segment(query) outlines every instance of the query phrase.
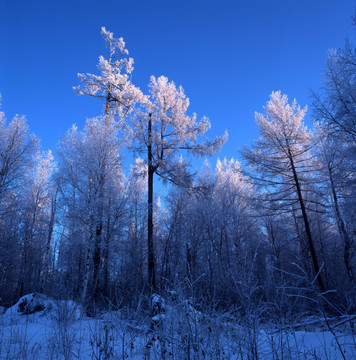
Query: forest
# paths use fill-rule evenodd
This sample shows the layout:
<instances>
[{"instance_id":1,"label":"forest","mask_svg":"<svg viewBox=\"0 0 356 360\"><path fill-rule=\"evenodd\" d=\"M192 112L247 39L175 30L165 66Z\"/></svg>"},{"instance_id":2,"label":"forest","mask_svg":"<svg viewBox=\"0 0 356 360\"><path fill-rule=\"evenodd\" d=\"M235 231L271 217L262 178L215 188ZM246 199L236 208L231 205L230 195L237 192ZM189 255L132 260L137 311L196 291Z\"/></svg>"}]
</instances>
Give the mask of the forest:
<instances>
[{"instance_id":1,"label":"forest","mask_svg":"<svg viewBox=\"0 0 356 360\"><path fill-rule=\"evenodd\" d=\"M214 165L207 158L218 153L228 139L228 132L210 140L204 136L211 125L208 118L189 113L189 99L182 88L163 76L151 78L146 95L130 80L134 65L123 40L102 27L102 35L106 48L105 56L100 56L96 74L80 74L75 93L103 103L103 112L87 120L83 129L73 125L59 141L55 156L49 151L42 151L38 138L31 132L25 116L17 115L10 120L0 111L0 300L5 309L26 295L36 293L57 300L72 300L84 309L85 316L96 317L108 310L125 312L126 319L137 320L143 313L159 324L175 303L184 304L194 313L244 324L252 335L260 324L279 324L281 330L309 319L322 318L333 335L332 318L354 328L356 315L356 47L346 40L343 48L330 50L327 55L323 87L311 93L311 107L307 109L279 91L273 91L266 100L263 113L256 113L255 119L259 132L258 140L244 146L234 159L218 159ZM188 351L173 358L208 358L202 349L194 346L194 329L188 328L193 338L181 336ZM245 359L262 359L252 338ZM307 128L304 121L307 111L313 113L313 128ZM194 159L201 159L200 171L193 172L190 165ZM170 358L163 350L161 342L159 358ZM109 359L103 352L93 358ZM209 358L225 359L220 353ZM348 358L340 347L341 358ZM153 334L155 324L148 327Z\"/></svg>"}]
</instances>

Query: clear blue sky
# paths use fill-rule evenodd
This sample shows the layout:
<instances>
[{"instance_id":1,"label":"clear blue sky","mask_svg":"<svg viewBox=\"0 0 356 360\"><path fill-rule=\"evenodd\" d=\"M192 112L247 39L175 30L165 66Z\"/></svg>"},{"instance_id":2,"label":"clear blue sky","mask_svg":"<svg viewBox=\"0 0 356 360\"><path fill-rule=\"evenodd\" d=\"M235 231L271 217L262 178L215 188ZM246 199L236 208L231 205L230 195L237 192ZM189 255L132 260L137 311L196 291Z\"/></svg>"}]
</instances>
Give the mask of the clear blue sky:
<instances>
[{"instance_id":1,"label":"clear blue sky","mask_svg":"<svg viewBox=\"0 0 356 360\"><path fill-rule=\"evenodd\" d=\"M219 157L238 157L237 149L257 137L257 129L254 123L254 111L261 111L272 90L280 90L304 106L309 102L309 87L316 89L321 86L326 52L329 48L341 47L346 37L354 40L355 34L351 18L356 8L356 2L349 0L249 0L214 0L115 1L37 0L0 0L0 91L2 95L2 108L9 120L15 113L26 114L31 129L41 140L43 147L55 150L56 144L74 122L82 128L86 118L99 115L103 107L99 100L76 96L71 87L78 84L76 73L81 72L97 73L96 67L99 54L107 55L100 33L100 27L104 26L118 37L122 35L135 62L133 81L145 91L150 75L166 75L178 85L182 85L191 101L190 110L209 117L212 123L212 129L208 135L214 136L228 129L230 137ZM307 123L311 123L310 112Z\"/></svg>"}]
</instances>

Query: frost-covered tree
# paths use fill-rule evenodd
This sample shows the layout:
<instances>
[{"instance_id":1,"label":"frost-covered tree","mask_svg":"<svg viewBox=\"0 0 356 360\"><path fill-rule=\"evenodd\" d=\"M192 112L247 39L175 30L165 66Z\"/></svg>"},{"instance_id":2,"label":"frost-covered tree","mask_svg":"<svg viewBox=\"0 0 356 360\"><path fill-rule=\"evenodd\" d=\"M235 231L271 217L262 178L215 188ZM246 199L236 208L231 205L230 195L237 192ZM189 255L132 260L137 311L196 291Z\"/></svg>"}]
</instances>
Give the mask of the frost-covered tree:
<instances>
[{"instance_id":1,"label":"frost-covered tree","mask_svg":"<svg viewBox=\"0 0 356 360\"><path fill-rule=\"evenodd\" d=\"M41 281L41 275L44 269L49 267L45 262L50 260L48 252L51 245L51 233L51 209L52 197L55 190L52 178L56 169L53 157L51 151L45 152L37 151L33 158L33 167L26 172L23 176L26 182L26 186L23 190L22 197L22 204L20 213L22 221L21 231L22 245L19 282L19 292L20 296L33 289L34 284L37 289Z\"/></svg>"},{"instance_id":2,"label":"frost-covered tree","mask_svg":"<svg viewBox=\"0 0 356 360\"><path fill-rule=\"evenodd\" d=\"M147 161L148 181L148 222L147 226L148 234L148 282L154 289L156 285L155 274L155 263L153 239L153 197L154 173L165 180L179 185L190 176L184 170L185 164L179 160L178 154L184 150L194 156L213 155L227 139L227 134L212 141L198 142L198 136L202 136L210 127L209 121L205 116L201 121L197 121L196 113L191 116L186 115L190 101L186 96L182 87L177 88L175 84L162 75L158 78L152 76L149 86L150 96L142 101L141 106L136 112L134 116L129 118L124 128L126 133L131 141L131 149L136 153L144 157Z\"/></svg>"},{"instance_id":3,"label":"frost-covered tree","mask_svg":"<svg viewBox=\"0 0 356 360\"><path fill-rule=\"evenodd\" d=\"M353 263L355 240L353 236L355 217L355 213L354 190L352 184L352 172L350 173L349 161L344 150L347 144L340 144L340 137L335 138L329 124L321 123L316 123L315 128L318 139L317 155L321 163L320 174L330 199L331 211L330 215L335 218L336 223L339 235L344 245L343 257L347 275L352 283L354 280L354 274Z\"/></svg>"},{"instance_id":4,"label":"frost-covered tree","mask_svg":"<svg viewBox=\"0 0 356 360\"><path fill-rule=\"evenodd\" d=\"M320 271L321 267L319 263L310 223L308 196L312 185L316 181L312 176L315 171L315 163L311 154L311 150L315 144L312 133L308 131L303 121L307 108L301 109L295 99L290 106L287 96L278 91L271 94L270 99L265 107L266 114L256 113L255 118L261 136L249 148L245 147L243 151L243 155L251 171L251 177L255 183L265 189L267 211L290 211L296 207L300 211L304 230L315 274L321 291L326 291Z\"/></svg>"},{"instance_id":5,"label":"frost-covered tree","mask_svg":"<svg viewBox=\"0 0 356 360\"><path fill-rule=\"evenodd\" d=\"M122 255L122 259L121 266L116 270L117 274L117 282L122 289L121 293L125 301L133 298L137 296L137 289L142 289L145 284L144 280L146 271L145 263L147 223L147 206L146 202L147 196L147 167L141 158L137 158L130 167L130 171L127 180L127 213L124 238L118 250Z\"/></svg>"},{"instance_id":6,"label":"frost-covered tree","mask_svg":"<svg viewBox=\"0 0 356 360\"><path fill-rule=\"evenodd\" d=\"M346 134L353 143L354 150L355 152L356 132L356 100L355 96L356 88L356 51L353 45L347 40L343 49L331 49L328 53L326 67L324 74L325 84L320 94L313 93L313 107L314 113L317 119L325 121L332 125L334 132L341 132Z\"/></svg>"},{"instance_id":7,"label":"frost-covered tree","mask_svg":"<svg viewBox=\"0 0 356 360\"><path fill-rule=\"evenodd\" d=\"M170 283L180 282L189 296L202 296L206 301L206 296L217 301L221 304L247 306L247 294L251 295L251 303L254 296L250 293L264 283L263 237L251 199L254 192L251 183L242 174L240 163L236 159L226 160L217 160L216 168L212 169L206 161L203 167L196 177L194 187L171 188L167 200L168 220L164 223L167 229L165 245L160 253L160 262L163 278Z\"/></svg>"},{"instance_id":8,"label":"frost-covered tree","mask_svg":"<svg viewBox=\"0 0 356 360\"><path fill-rule=\"evenodd\" d=\"M328 124L327 129L328 137L332 138L332 142L339 148L343 158L343 165L345 169L349 174L348 179L348 186L355 194L356 190L355 172L356 164L356 77L356 51L355 47L350 41L346 41L343 48L329 50L324 75L325 82L323 87L319 93L313 92L313 113L316 119L319 123ZM352 206L355 207L355 201Z\"/></svg>"},{"instance_id":9,"label":"frost-covered tree","mask_svg":"<svg viewBox=\"0 0 356 360\"><path fill-rule=\"evenodd\" d=\"M108 31L103 27L101 30L102 35L109 50L109 58L99 57L98 69L100 70L100 75L89 74L78 74L81 81L81 85L73 88L80 95L87 95L105 100L104 112L105 116L101 118L105 125L105 136L109 137L113 120L122 125L128 113L130 113L135 105L142 97L142 93L131 81L130 76L133 70L133 59L128 57L128 51L125 47L125 41L121 38L115 38L112 33ZM98 207L101 209L97 217L95 241L94 269L96 274L102 260L101 257L100 245L102 242L104 204L103 203ZM99 193L104 192L105 182L105 174L107 165L104 158L101 167L102 173L98 184L100 188ZM98 201L102 201L103 197L101 194ZM93 292L98 295L98 289ZM119 132L115 131L117 138ZM96 285L99 282L95 281Z\"/></svg>"},{"instance_id":10,"label":"frost-covered tree","mask_svg":"<svg viewBox=\"0 0 356 360\"><path fill-rule=\"evenodd\" d=\"M117 115L119 119L123 119L133 108L136 102L142 98L142 93L131 81L130 76L133 70L133 58L128 57L129 53L125 46L124 38L116 38L102 26L101 33L109 50L109 56L107 59L102 56L99 57L99 61L98 68L101 75L89 74L77 74L81 82L81 86L74 87L75 92L80 95L87 95L105 100L105 115Z\"/></svg>"},{"instance_id":11,"label":"frost-covered tree","mask_svg":"<svg viewBox=\"0 0 356 360\"><path fill-rule=\"evenodd\" d=\"M0 112L0 246L2 250L0 256L0 298L7 299L15 294L19 278L19 264L21 264L21 255L23 235L23 221L22 212L26 204L24 200L25 192L30 188L27 175L35 164L35 160L34 155L38 148L38 141L36 137L30 133L25 117L17 115L7 124L4 112Z\"/></svg>"},{"instance_id":12,"label":"frost-covered tree","mask_svg":"<svg viewBox=\"0 0 356 360\"><path fill-rule=\"evenodd\" d=\"M324 73L324 87L318 92L313 92L313 113L318 123L318 131L322 130L322 135L320 141L321 145L318 152L323 166L323 174L331 196L331 204L339 233L344 245L344 260L349 278L352 282L355 276L352 264L355 245L356 194L356 78L355 74L356 68L356 52L355 45L347 39L343 48L329 50ZM356 16L353 21L356 23Z\"/></svg>"},{"instance_id":13,"label":"frost-covered tree","mask_svg":"<svg viewBox=\"0 0 356 360\"><path fill-rule=\"evenodd\" d=\"M79 290L81 301L85 302L87 298L88 286L91 286L90 299L98 300L107 286L109 278L108 266L110 245L114 238L118 236L119 226L124 212L125 200L124 177L119 156L119 145L117 139L118 128L116 123L109 118L105 121L101 118L95 118L87 121L85 129L81 132L74 126L60 143L59 150L59 168L61 177L60 187L65 225L64 236L70 239L72 246L79 248L81 254L71 265L77 264L79 271L75 276L81 284ZM64 256L63 261L72 261ZM62 251L72 251L64 247Z\"/></svg>"},{"instance_id":14,"label":"frost-covered tree","mask_svg":"<svg viewBox=\"0 0 356 360\"><path fill-rule=\"evenodd\" d=\"M16 115L9 124L6 124L5 114L0 112L0 215L4 214L11 202L10 197L15 194L16 190L19 190L25 180L23 175L32 163L32 157L38 146L38 140L32 135L29 132L25 117L23 116Z\"/></svg>"}]
</instances>

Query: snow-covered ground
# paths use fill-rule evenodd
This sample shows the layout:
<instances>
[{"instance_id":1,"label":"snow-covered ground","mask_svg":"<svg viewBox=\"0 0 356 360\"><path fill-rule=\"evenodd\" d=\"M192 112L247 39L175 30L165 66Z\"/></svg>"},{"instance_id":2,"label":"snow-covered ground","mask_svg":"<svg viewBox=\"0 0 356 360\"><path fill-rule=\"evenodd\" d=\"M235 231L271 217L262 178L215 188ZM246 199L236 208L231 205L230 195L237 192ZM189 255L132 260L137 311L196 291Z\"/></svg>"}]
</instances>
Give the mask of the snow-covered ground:
<instances>
[{"instance_id":1,"label":"snow-covered ground","mask_svg":"<svg viewBox=\"0 0 356 360\"><path fill-rule=\"evenodd\" d=\"M164 309L160 308L161 316L155 315L153 321L136 313L110 312L103 314L98 318L87 318L80 306L71 301L55 301L43 295L31 294L23 298L15 305L0 316L0 359L149 359L274 359L323 359L356 359L356 334L344 324L337 329L323 330L314 324L307 329L299 330L276 328L277 327L258 324L254 321L244 325L239 324L230 317L218 316L207 316L194 309L188 300L175 306L164 304Z\"/></svg>"}]
</instances>

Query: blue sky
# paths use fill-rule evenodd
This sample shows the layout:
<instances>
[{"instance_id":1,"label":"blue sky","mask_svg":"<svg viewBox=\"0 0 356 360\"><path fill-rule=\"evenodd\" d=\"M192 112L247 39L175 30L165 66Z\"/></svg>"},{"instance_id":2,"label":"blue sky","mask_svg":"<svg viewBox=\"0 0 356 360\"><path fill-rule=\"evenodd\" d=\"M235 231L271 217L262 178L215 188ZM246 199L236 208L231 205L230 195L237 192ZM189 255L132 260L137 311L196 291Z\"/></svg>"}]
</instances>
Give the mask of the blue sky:
<instances>
[{"instance_id":1,"label":"blue sky","mask_svg":"<svg viewBox=\"0 0 356 360\"><path fill-rule=\"evenodd\" d=\"M117 1L111 0L101 1L1 0L0 5L0 92L2 96L2 108L9 120L15 113L26 114L31 130L41 139L43 147L55 150L56 144L74 122L81 128L86 118L101 114L103 104L98 100L75 95L71 87L78 84L77 72L97 73L96 67L99 55L107 55L100 33L101 26L124 38L131 56L135 59L133 82L145 91L150 75L164 75L183 87L191 102L190 110L209 117L213 126L208 135L212 138L228 129L230 136L219 157L238 157L237 149L253 141L258 135L253 112L262 110L272 90L280 90L288 95L291 100L295 98L303 106L309 103L309 87L316 89L322 85L322 77L327 49L341 47L346 37L354 41L355 35L351 18L356 8L356 2L349 0L317 0L313 1L265 0L214 0ZM310 111L306 123L311 124Z\"/></svg>"}]
</instances>

